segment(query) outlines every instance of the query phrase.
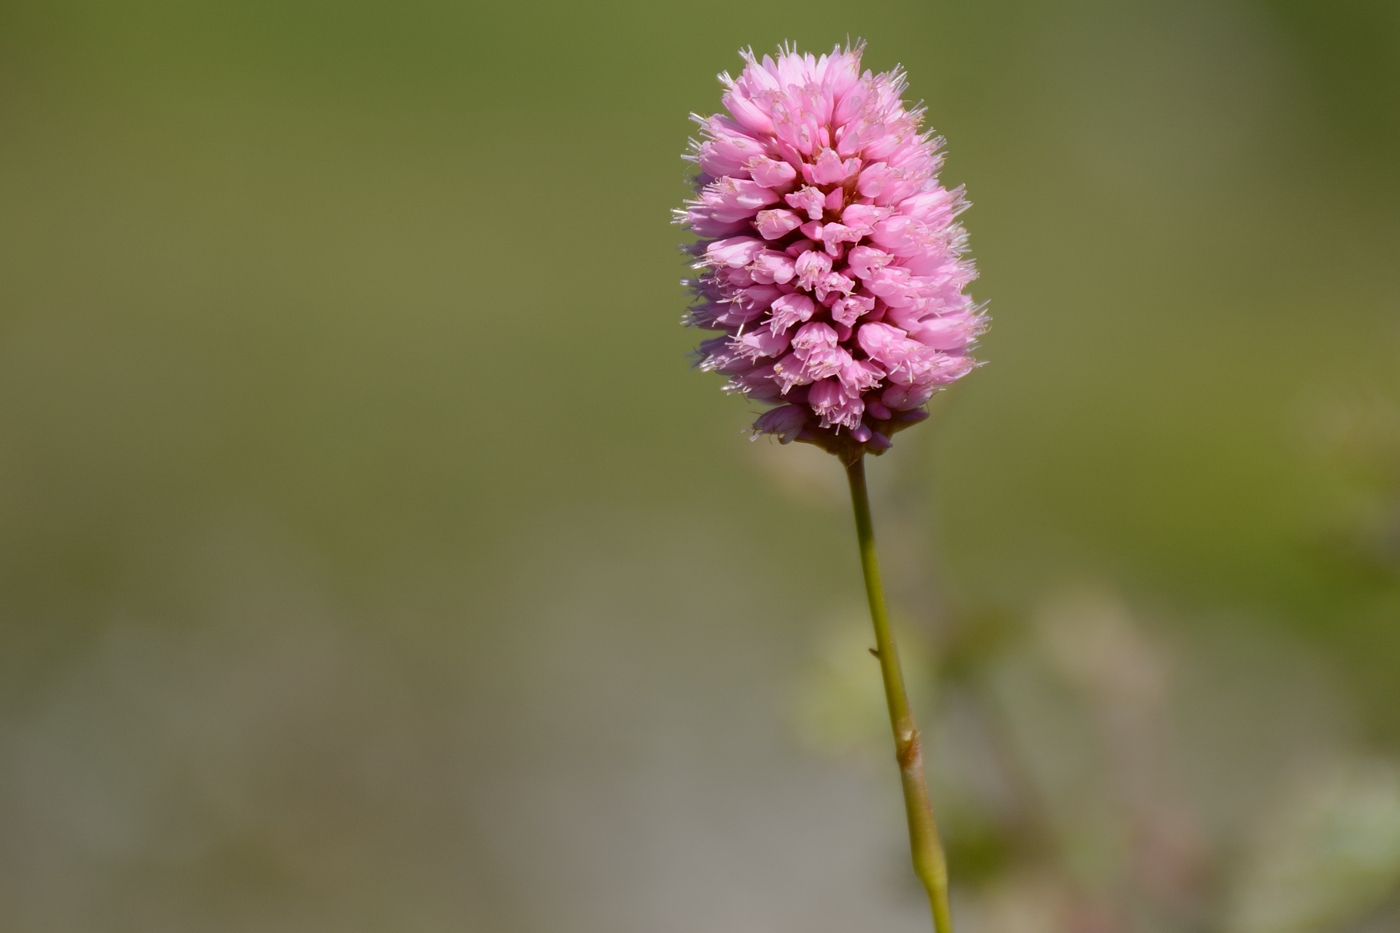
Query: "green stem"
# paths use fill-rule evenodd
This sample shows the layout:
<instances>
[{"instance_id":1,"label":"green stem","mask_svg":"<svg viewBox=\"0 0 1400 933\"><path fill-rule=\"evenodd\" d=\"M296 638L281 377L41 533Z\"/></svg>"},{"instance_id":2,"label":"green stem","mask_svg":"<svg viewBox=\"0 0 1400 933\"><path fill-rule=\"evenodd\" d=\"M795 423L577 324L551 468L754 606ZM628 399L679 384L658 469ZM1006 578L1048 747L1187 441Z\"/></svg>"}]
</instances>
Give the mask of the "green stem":
<instances>
[{"instance_id":1,"label":"green stem","mask_svg":"<svg viewBox=\"0 0 1400 933\"><path fill-rule=\"evenodd\" d=\"M877 647L875 652L880 664L900 772L909 830L911 854L915 871L928 893L936 933L952 933L947 892L947 866L932 813L923 764L921 741L911 710L885 601L875 544L862 454L847 465L862 565Z\"/></svg>"}]
</instances>

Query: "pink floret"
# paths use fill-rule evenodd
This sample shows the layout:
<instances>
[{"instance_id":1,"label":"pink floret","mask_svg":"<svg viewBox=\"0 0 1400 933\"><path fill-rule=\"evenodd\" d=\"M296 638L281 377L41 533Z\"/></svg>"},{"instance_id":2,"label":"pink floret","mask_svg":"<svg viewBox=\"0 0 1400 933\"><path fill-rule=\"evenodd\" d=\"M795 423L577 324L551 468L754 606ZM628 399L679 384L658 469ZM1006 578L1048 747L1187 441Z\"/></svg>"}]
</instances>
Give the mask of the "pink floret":
<instances>
[{"instance_id":1,"label":"pink floret","mask_svg":"<svg viewBox=\"0 0 1400 933\"><path fill-rule=\"evenodd\" d=\"M699 165L695 196L677 216L696 236L697 278L689 283L697 298L685 322L720 333L697 350L700 368L730 375L727 389L774 406L756 420L753 432L815 443L844 455L884 452L892 434L925 416L921 408L936 390L964 376L977 365L970 354L988 319L963 291L977 275L965 252L966 235L955 219L968 206L961 189L946 189L938 182L941 140L921 128L923 109L909 109L901 98L907 84L901 70L877 74L859 68L863 46L839 48L819 57L786 48L775 58L744 53L745 68L736 79L723 74L725 113L697 119L702 134L689 157Z\"/></svg>"}]
</instances>

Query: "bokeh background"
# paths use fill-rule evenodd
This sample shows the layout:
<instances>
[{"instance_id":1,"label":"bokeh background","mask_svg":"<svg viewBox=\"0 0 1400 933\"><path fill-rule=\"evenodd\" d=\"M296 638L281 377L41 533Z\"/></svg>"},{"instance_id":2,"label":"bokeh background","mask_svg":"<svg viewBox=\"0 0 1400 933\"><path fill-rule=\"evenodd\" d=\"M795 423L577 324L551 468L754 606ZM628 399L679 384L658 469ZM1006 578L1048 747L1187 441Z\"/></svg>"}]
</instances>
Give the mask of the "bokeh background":
<instances>
[{"instance_id":1,"label":"bokeh background","mask_svg":"<svg viewBox=\"0 0 1400 933\"><path fill-rule=\"evenodd\" d=\"M928 929L911 874L840 470L815 450L745 440L750 408L686 366L680 237L668 214L686 194L687 113L718 108L716 72L788 38L816 52L864 36L872 68L903 64L950 151L944 181L969 186L971 243L995 322L980 351L990 364L934 401L934 417L871 467L879 532L925 722L962 933L1381 933L1400 929L1400 9L1392 0L1111 0L768 4L48 0L0 5L0 924L15 932L765 933Z\"/></svg>"}]
</instances>

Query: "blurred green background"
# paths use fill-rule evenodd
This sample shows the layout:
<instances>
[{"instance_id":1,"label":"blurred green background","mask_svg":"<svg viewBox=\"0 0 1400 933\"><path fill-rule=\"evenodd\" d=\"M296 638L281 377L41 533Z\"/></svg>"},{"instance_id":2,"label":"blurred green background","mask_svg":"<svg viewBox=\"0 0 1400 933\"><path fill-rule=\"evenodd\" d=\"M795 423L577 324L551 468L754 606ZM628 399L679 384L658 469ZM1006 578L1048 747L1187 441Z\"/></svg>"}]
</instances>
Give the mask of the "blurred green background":
<instances>
[{"instance_id":1,"label":"blurred green background","mask_svg":"<svg viewBox=\"0 0 1400 933\"><path fill-rule=\"evenodd\" d=\"M971 245L995 322L979 353L990 364L934 401L934 418L871 467L878 524L932 742L935 798L949 837L958 919L965 933L1384 933L1400 926L1400 101L1400 6L1386 0L743 4L82 1L0 5L0 928L20 931L396 931L746 933L924 929L927 919L910 875L840 468L815 451L745 441L750 408L686 366L675 207L686 195L687 114L718 109L716 73L787 38L814 52L860 36L877 71L902 62L950 152L943 180L969 187Z\"/></svg>"}]
</instances>

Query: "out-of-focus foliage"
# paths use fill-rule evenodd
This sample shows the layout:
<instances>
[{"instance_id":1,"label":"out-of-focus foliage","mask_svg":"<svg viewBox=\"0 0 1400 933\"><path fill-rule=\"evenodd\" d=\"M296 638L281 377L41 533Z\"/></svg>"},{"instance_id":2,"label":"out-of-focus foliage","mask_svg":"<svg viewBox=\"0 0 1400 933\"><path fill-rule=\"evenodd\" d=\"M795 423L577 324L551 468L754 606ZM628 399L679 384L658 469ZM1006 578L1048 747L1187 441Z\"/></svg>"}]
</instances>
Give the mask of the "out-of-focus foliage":
<instances>
[{"instance_id":1,"label":"out-of-focus foliage","mask_svg":"<svg viewBox=\"0 0 1400 933\"><path fill-rule=\"evenodd\" d=\"M1226 928L1246 933L1306 933L1352 927L1392 895L1400 874L1400 775L1393 763L1348 762L1346 766L1315 776L1283 799L1269 815L1270 823L1261 830L1255 850L1246 857L1244 880Z\"/></svg>"},{"instance_id":2,"label":"out-of-focus foliage","mask_svg":"<svg viewBox=\"0 0 1400 933\"><path fill-rule=\"evenodd\" d=\"M0 7L0 911L15 931L751 931L923 930L927 922L906 866L899 803L860 618L860 579L838 470L812 452L743 441L749 411L685 368L680 257L667 211L683 197L687 111L711 112L737 47L868 39L871 67L904 63L975 206L965 217L995 322L979 353L991 363L934 403L934 418L871 468L883 554L909 645L966 933L1381 933L1397 926L1390 786L1400 746L1394 683L1400 656L1400 186L1400 12L1381 0L922 4L498 4L47 0Z\"/></svg>"}]
</instances>

